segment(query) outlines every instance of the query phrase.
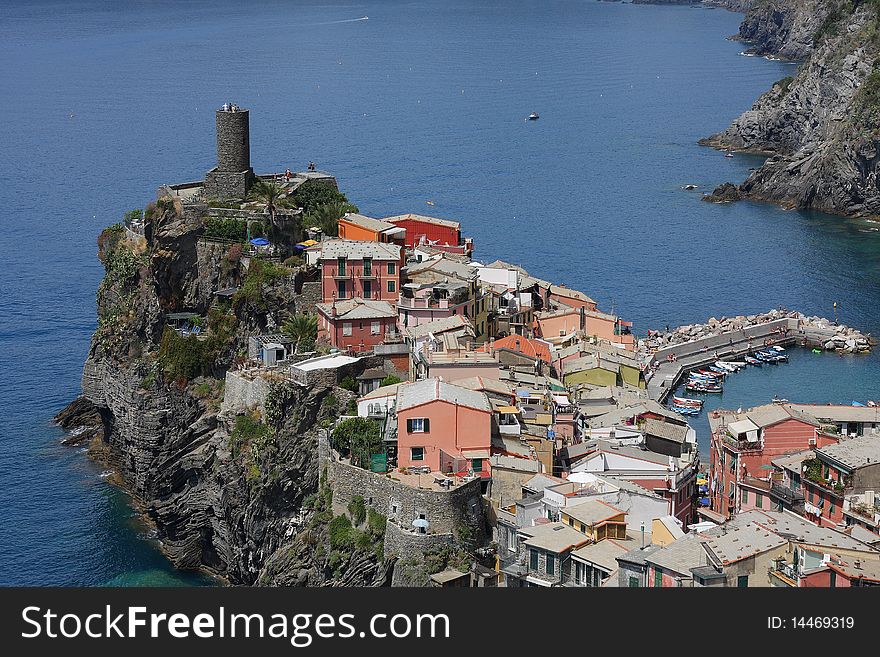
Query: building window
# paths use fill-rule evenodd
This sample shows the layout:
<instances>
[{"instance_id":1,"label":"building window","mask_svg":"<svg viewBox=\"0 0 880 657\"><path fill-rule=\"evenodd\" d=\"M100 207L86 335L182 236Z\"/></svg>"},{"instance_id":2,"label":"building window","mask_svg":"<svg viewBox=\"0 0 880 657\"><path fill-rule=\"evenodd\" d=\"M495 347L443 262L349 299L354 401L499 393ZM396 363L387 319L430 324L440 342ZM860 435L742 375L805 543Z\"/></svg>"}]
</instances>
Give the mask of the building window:
<instances>
[{"instance_id":1,"label":"building window","mask_svg":"<svg viewBox=\"0 0 880 657\"><path fill-rule=\"evenodd\" d=\"M341 257L337 259L337 276L346 276L346 258Z\"/></svg>"},{"instance_id":2,"label":"building window","mask_svg":"<svg viewBox=\"0 0 880 657\"><path fill-rule=\"evenodd\" d=\"M747 575L742 575L737 577L737 587L742 588L747 588L748 584L749 576Z\"/></svg>"},{"instance_id":3,"label":"building window","mask_svg":"<svg viewBox=\"0 0 880 657\"><path fill-rule=\"evenodd\" d=\"M363 274L366 278L366 276L372 276L372 258L364 258L363 263Z\"/></svg>"},{"instance_id":4,"label":"building window","mask_svg":"<svg viewBox=\"0 0 880 657\"><path fill-rule=\"evenodd\" d=\"M537 572L539 558L538 551L534 549L529 549L530 565L530 569Z\"/></svg>"},{"instance_id":5,"label":"building window","mask_svg":"<svg viewBox=\"0 0 880 657\"><path fill-rule=\"evenodd\" d=\"M424 461L424 447L411 447L411 461Z\"/></svg>"},{"instance_id":6,"label":"building window","mask_svg":"<svg viewBox=\"0 0 880 657\"><path fill-rule=\"evenodd\" d=\"M483 469L483 458L475 458L471 460L471 466L474 472L481 472Z\"/></svg>"},{"instance_id":7,"label":"building window","mask_svg":"<svg viewBox=\"0 0 880 657\"><path fill-rule=\"evenodd\" d=\"M744 489L741 492L741 504L745 506L748 502L749 493L748 490Z\"/></svg>"},{"instance_id":8,"label":"building window","mask_svg":"<svg viewBox=\"0 0 880 657\"><path fill-rule=\"evenodd\" d=\"M555 555L548 553L546 556L546 575L555 575L555 563L556 559Z\"/></svg>"},{"instance_id":9,"label":"building window","mask_svg":"<svg viewBox=\"0 0 880 657\"><path fill-rule=\"evenodd\" d=\"M832 570L831 570L829 574L829 587L831 588L835 588L836 586L836 571Z\"/></svg>"},{"instance_id":10,"label":"building window","mask_svg":"<svg viewBox=\"0 0 880 657\"><path fill-rule=\"evenodd\" d=\"M363 280L363 294L364 298L368 299L372 297L372 281L368 280Z\"/></svg>"},{"instance_id":11,"label":"building window","mask_svg":"<svg viewBox=\"0 0 880 657\"><path fill-rule=\"evenodd\" d=\"M395 274L396 272L396 264L393 262L389 262L387 268L387 273L391 275ZM392 291L394 290L389 290Z\"/></svg>"},{"instance_id":12,"label":"building window","mask_svg":"<svg viewBox=\"0 0 880 657\"><path fill-rule=\"evenodd\" d=\"M347 298L346 281L338 281L337 286L337 296L339 299L343 299Z\"/></svg>"},{"instance_id":13,"label":"building window","mask_svg":"<svg viewBox=\"0 0 880 657\"><path fill-rule=\"evenodd\" d=\"M344 322L343 325L343 336L351 336L352 334L352 323L350 322Z\"/></svg>"},{"instance_id":14,"label":"building window","mask_svg":"<svg viewBox=\"0 0 880 657\"><path fill-rule=\"evenodd\" d=\"M662 588L662 572L655 567L654 572L654 587L658 588Z\"/></svg>"},{"instance_id":15,"label":"building window","mask_svg":"<svg viewBox=\"0 0 880 657\"><path fill-rule=\"evenodd\" d=\"M407 420L407 433L427 433L430 431L429 422L429 418L412 418Z\"/></svg>"},{"instance_id":16,"label":"building window","mask_svg":"<svg viewBox=\"0 0 880 657\"><path fill-rule=\"evenodd\" d=\"M756 508L760 509L763 508L763 495L759 494L755 494L755 504Z\"/></svg>"},{"instance_id":17,"label":"building window","mask_svg":"<svg viewBox=\"0 0 880 657\"><path fill-rule=\"evenodd\" d=\"M378 335L380 334L381 326L381 322L379 321L372 321L371 324L371 335Z\"/></svg>"},{"instance_id":18,"label":"building window","mask_svg":"<svg viewBox=\"0 0 880 657\"><path fill-rule=\"evenodd\" d=\"M394 293L396 290L396 284L394 280L391 280L387 281L387 291L390 293Z\"/></svg>"}]
</instances>

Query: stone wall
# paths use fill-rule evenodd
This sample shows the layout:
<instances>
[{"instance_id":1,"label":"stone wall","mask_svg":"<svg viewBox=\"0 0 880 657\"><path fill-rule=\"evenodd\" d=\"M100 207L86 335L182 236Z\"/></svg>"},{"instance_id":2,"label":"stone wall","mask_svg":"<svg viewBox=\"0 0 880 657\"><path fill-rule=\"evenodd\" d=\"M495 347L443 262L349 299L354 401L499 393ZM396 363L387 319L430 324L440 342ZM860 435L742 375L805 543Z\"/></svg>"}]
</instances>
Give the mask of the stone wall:
<instances>
[{"instance_id":1,"label":"stone wall","mask_svg":"<svg viewBox=\"0 0 880 657\"><path fill-rule=\"evenodd\" d=\"M480 489L480 481L475 479L449 491L438 491L419 489L395 480L383 474L373 473L340 461L330 449L327 462L329 479L334 493L334 504L344 509L355 496L362 496L366 505L389 519L389 525L396 523L404 533L416 535L410 531L412 521L423 515L429 522L428 535L451 534L456 541L481 546L486 543L486 521Z\"/></svg>"}]
</instances>

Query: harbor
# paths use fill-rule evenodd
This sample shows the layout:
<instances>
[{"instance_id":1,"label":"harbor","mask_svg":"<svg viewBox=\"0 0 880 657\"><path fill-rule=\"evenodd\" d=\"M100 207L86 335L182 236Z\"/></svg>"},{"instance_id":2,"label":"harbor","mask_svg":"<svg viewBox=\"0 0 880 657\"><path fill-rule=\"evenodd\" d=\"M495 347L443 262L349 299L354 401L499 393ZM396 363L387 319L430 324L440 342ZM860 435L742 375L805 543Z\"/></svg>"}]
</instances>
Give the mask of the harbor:
<instances>
[{"instance_id":1,"label":"harbor","mask_svg":"<svg viewBox=\"0 0 880 657\"><path fill-rule=\"evenodd\" d=\"M867 353L871 347L871 337L850 328L819 317L807 317L798 312L771 311L765 315L716 320L712 319L707 324L679 328L660 336L650 335L640 343L645 361L644 369L649 397L663 403L689 373L715 365L716 361L745 361L746 357L753 358L756 353L777 347L783 348L793 346L824 351L839 351L849 353Z\"/></svg>"}]
</instances>

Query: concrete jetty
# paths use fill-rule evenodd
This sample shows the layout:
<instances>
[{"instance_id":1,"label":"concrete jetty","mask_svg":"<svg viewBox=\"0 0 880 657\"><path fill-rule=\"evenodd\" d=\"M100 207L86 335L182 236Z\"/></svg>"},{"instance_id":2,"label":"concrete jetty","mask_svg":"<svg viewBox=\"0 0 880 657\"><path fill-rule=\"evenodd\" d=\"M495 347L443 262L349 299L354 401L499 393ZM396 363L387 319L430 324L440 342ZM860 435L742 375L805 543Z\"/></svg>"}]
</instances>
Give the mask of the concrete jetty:
<instances>
[{"instance_id":1,"label":"concrete jetty","mask_svg":"<svg viewBox=\"0 0 880 657\"><path fill-rule=\"evenodd\" d=\"M786 346L793 345L854 353L870 351L871 338L848 327L817 317L808 317L799 312L771 311L763 315L716 320L712 318L707 324L679 327L665 334L654 334L640 342L648 385L648 393L651 398L663 402L688 372L707 365L719 359L736 359L771 345Z\"/></svg>"}]
</instances>

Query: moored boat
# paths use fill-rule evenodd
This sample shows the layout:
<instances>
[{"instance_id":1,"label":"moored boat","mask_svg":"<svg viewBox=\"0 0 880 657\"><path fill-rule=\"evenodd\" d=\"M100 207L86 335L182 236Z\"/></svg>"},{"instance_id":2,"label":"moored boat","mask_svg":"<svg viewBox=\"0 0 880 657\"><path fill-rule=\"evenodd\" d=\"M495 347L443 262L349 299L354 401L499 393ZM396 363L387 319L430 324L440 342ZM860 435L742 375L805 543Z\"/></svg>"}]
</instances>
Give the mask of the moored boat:
<instances>
[{"instance_id":1,"label":"moored boat","mask_svg":"<svg viewBox=\"0 0 880 657\"><path fill-rule=\"evenodd\" d=\"M699 408L703 405L703 400L684 397L673 396L672 399L674 405L684 407L690 407Z\"/></svg>"}]
</instances>

